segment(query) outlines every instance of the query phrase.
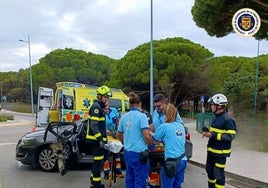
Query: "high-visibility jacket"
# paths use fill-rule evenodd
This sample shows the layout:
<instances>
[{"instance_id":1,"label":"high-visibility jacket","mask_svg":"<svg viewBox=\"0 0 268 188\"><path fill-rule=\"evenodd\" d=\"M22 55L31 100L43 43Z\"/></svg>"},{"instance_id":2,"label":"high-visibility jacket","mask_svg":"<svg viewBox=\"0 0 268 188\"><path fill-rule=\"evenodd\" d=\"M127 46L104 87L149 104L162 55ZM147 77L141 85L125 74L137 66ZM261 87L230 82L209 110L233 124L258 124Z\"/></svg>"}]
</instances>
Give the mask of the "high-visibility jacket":
<instances>
[{"instance_id":1,"label":"high-visibility jacket","mask_svg":"<svg viewBox=\"0 0 268 188\"><path fill-rule=\"evenodd\" d=\"M234 120L230 115L225 112L221 112L223 113L217 114L213 117L211 126L210 126L209 130L212 134L212 136L209 140L207 146L207 150L209 154L219 156L230 156L231 150L231 143L234 138L235 138L236 132L237 131L236 124Z\"/></svg>"},{"instance_id":2,"label":"high-visibility jacket","mask_svg":"<svg viewBox=\"0 0 268 188\"><path fill-rule=\"evenodd\" d=\"M90 142L90 143L94 142L98 142L102 140L105 143L107 143L107 141L106 126L105 119L104 104L100 101L96 100L94 103L91 107L89 111L89 119L87 129L86 138L86 142Z\"/></svg>"}]
</instances>

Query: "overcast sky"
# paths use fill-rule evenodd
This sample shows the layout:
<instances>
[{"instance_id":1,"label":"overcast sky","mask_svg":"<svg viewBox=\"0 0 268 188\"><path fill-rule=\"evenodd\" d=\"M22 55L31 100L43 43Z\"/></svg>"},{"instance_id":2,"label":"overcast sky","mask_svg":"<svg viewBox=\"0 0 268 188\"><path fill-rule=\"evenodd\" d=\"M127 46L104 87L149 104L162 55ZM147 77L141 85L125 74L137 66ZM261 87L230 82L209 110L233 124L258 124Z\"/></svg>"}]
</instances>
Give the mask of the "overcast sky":
<instances>
[{"instance_id":1,"label":"overcast sky","mask_svg":"<svg viewBox=\"0 0 268 188\"><path fill-rule=\"evenodd\" d=\"M137 46L150 41L150 0L42 0L0 0L0 21L1 25L0 46L0 72L15 71L22 69L29 68L28 49L28 35L30 36L31 56L32 65L38 63L39 59L56 49L72 48L94 53L106 55L112 58L119 59L123 57L129 50L137 47ZM251 37L242 37L236 34L232 34L223 38L210 37L203 29L197 27L192 19L191 8L194 4L194 0L155 0L153 3L153 38L156 40L175 37L183 37L203 46L208 49L217 56L234 56L257 57L257 41ZM268 41L260 41L260 54L268 54ZM26 41L20 43L19 39Z\"/></svg>"}]
</instances>

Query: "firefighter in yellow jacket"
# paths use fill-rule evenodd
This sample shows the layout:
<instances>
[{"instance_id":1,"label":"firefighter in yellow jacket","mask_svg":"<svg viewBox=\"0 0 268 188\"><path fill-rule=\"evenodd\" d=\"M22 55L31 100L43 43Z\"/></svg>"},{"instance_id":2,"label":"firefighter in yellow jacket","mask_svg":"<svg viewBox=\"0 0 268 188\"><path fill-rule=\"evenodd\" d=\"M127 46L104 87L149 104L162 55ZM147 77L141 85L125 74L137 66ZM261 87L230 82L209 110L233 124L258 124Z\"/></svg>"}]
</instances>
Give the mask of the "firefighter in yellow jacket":
<instances>
[{"instance_id":1,"label":"firefighter in yellow jacket","mask_svg":"<svg viewBox=\"0 0 268 188\"><path fill-rule=\"evenodd\" d=\"M237 128L236 127L236 123L234 119L225 111L225 107L228 101L225 95L221 94L217 94L208 99L208 103L209 103L212 111L215 115L212 121L210 128L203 129L203 137L207 137L209 138L207 146L207 151L206 170L208 177L208 188L225 188L225 174L224 170L226 165L226 157L230 157L231 151L231 143L235 137Z\"/></svg>"},{"instance_id":2,"label":"firefighter in yellow jacket","mask_svg":"<svg viewBox=\"0 0 268 188\"><path fill-rule=\"evenodd\" d=\"M104 110L106 103L107 105L108 100L112 95L112 93L109 87L105 86L102 86L97 89L97 99L91 107L89 111L89 118L87 130L86 139L87 143L91 143L90 144L92 150L93 158L94 161L92 167L92 172L90 178L91 183L90 187L93 188L102 188L106 187L101 183L101 172L103 167L104 157L104 144L107 143L106 125L105 120L105 115Z\"/></svg>"}]
</instances>

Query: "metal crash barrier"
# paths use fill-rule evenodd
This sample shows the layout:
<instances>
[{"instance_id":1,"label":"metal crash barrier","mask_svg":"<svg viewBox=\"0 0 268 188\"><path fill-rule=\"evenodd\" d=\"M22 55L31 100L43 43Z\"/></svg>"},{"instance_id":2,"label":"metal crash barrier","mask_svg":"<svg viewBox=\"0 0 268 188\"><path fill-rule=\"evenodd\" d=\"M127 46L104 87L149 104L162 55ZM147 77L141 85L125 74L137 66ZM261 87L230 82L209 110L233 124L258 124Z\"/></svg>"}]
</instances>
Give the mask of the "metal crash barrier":
<instances>
[{"instance_id":1,"label":"metal crash barrier","mask_svg":"<svg viewBox=\"0 0 268 188\"><path fill-rule=\"evenodd\" d=\"M204 127L208 127L210 126L212 121L213 113L209 112L210 113L197 113L196 129L200 134L202 132L202 128Z\"/></svg>"}]
</instances>

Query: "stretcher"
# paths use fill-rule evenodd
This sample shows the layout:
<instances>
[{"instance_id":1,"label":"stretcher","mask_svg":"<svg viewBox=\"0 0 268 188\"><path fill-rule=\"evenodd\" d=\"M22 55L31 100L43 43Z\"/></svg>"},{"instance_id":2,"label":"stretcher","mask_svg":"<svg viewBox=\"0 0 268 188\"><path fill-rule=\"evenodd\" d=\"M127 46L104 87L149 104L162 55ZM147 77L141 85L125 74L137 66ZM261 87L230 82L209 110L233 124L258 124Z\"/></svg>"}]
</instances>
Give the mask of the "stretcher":
<instances>
[{"instance_id":1,"label":"stretcher","mask_svg":"<svg viewBox=\"0 0 268 188\"><path fill-rule=\"evenodd\" d=\"M116 160L118 153L121 153L123 148L123 145L120 140L116 139L111 136L108 136L108 143L104 145L104 148L109 151L110 151L112 155L111 156L109 159L111 170L111 174L109 175L108 184L110 188L112 184L112 183L116 183L116 181L118 177L116 175Z\"/></svg>"},{"instance_id":2,"label":"stretcher","mask_svg":"<svg viewBox=\"0 0 268 188\"><path fill-rule=\"evenodd\" d=\"M149 159L150 167L149 174L148 185L156 188L160 188L161 187L161 183L160 174L161 167L164 161L164 147L162 143L157 143L155 149L151 150L149 155Z\"/></svg>"},{"instance_id":3,"label":"stretcher","mask_svg":"<svg viewBox=\"0 0 268 188\"><path fill-rule=\"evenodd\" d=\"M150 165L149 174L148 185L156 188L160 188L161 186L160 176L160 172L162 164L164 161L164 147L162 143L157 143L155 149L151 151L150 152L149 157L149 161ZM123 154L123 145L120 140L114 138L110 136L108 136L108 143L103 147L108 150L112 153L112 154L109 160L111 169L111 173L108 180L108 184L111 188L111 184L116 183L118 177L116 175L116 158L118 153Z\"/></svg>"}]
</instances>

